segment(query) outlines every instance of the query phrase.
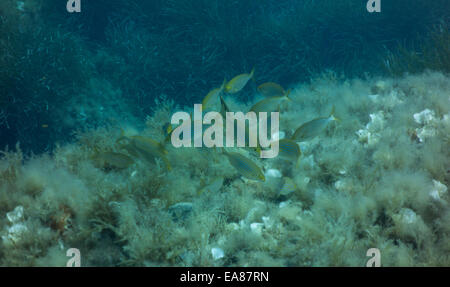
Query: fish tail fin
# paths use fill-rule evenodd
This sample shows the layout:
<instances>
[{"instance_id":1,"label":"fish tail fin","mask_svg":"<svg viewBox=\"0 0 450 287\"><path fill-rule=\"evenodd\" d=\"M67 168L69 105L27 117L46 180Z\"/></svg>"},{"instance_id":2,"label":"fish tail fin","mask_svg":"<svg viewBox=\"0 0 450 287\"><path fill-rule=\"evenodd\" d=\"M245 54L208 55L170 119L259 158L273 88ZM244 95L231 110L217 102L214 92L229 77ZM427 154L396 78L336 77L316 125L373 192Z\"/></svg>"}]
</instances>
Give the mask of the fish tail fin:
<instances>
[{"instance_id":1,"label":"fish tail fin","mask_svg":"<svg viewBox=\"0 0 450 287\"><path fill-rule=\"evenodd\" d=\"M285 94L285 96L290 102L294 102L293 101L292 97L290 97L291 89L288 89Z\"/></svg>"},{"instance_id":2,"label":"fish tail fin","mask_svg":"<svg viewBox=\"0 0 450 287\"><path fill-rule=\"evenodd\" d=\"M230 112L230 110L225 101L222 95L220 97L221 105L221 109L222 109L224 113L223 115L225 118L225 113L228 112Z\"/></svg>"},{"instance_id":3,"label":"fish tail fin","mask_svg":"<svg viewBox=\"0 0 450 287\"><path fill-rule=\"evenodd\" d=\"M169 122L163 126L163 136L165 137L163 142L161 143L165 145L170 139L171 134L173 130L173 127L171 123Z\"/></svg>"},{"instance_id":4,"label":"fish tail fin","mask_svg":"<svg viewBox=\"0 0 450 287\"><path fill-rule=\"evenodd\" d=\"M335 116L335 107L333 104L332 109L332 110L329 117L331 117L329 118L333 121L341 122L341 119Z\"/></svg>"},{"instance_id":5,"label":"fish tail fin","mask_svg":"<svg viewBox=\"0 0 450 287\"><path fill-rule=\"evenodd\" d=\"M225 89L225 86L227 82L226 78L224 78L223 82L220 88L221 92Z\"/></svg>"},{"instance_id":6,"label":"fish tail fin","mask_svg":"<svg viewBox=\"0 0 450 287\"><path fill-rule=\"evenodd\" d=\"M256 82L254 77L255 67L253 67L250 73L250 80L251 78L253 82Z\"/></svg>"},{"instance_id":7,"label":"fish tail fin","mask_svg":"<svg viewBox=\"0 0 450 287\"><path fill-rule=\"evenodd\" d=\"M256 148L255 146L255 151L260 157L261 155L262 150L260 145L258 144Z\"/></svg>"}]
</instances>

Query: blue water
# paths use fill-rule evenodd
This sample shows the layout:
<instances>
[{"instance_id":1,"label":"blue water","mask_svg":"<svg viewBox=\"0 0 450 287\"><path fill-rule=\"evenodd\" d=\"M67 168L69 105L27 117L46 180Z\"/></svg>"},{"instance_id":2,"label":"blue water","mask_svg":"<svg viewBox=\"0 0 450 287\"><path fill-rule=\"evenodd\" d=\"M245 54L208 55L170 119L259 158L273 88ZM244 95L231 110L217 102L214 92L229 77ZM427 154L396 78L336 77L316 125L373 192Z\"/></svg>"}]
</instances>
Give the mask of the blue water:
<instances>
[{"instance_id":1,"label":"blue water","mask_svg":"<svg viewBox=\"0 0 450 287\"><path fill-rule=\"evenodd\" d=\"M1 135L0 146L14 146L19 140L24 150L38 152L53 150L54 143L70 140L72 131L105 124L106 117L125 119L142 118L151 113L155 98L164 95L182 105L200 101L205 93L224 80L255 67L257 82L274 81L287 87L302 82L307 82L314 76L330 70L342 77L360 77L389 74L384 64L387 54L396 53L399 46L414 50L428 40L429 32L438 25L447 25L449 20L449 2L445 0L382 1L380 13L368 13L365 1L295 1L281 0L219 1L199 0L161 1L118 1L82 1L81 13L68 13L64 4L59 1L17 1L7 0L1 5L5 23L2 29L3 38L12 36L12 42L2 44L2 112L0 120ZM239 96L245 102L253 97L252 89L248 89ZM111 105L108 113L96 110L99 105Z\"/></svg>"}]
</instances>

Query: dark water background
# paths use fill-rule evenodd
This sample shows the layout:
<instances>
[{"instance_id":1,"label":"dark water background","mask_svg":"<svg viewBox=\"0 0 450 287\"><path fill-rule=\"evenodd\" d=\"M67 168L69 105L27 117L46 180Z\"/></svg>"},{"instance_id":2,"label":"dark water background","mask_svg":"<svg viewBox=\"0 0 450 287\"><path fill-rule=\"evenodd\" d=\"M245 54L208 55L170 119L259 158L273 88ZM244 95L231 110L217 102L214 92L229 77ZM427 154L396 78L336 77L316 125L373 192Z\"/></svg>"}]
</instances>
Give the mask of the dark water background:
<instances>
[{"instance_id":1,"label":"dark water background","mask_svg":"<svg viewBox=\"0 0 450 287\"><path fill-rule=\"evenodd\" d=\"M38 153L51 150L56 143L71 140L74 131L110 124L130 123L139 126L155 106L155 99L170 99L181 105L191 105L199 102L209 90L237 74L249 72L254 66L256 82L275 81L286 87L305 82L322 73L333 71L340 79L379 76L399 76L405 73L418 73L428 68L450 72L448 51L450 0L382 0L382 13L367 13L365 0L296 0L110 0L82 0L82 12L70 14L66 12L66 1L48 0L24 1L24 6L18 9L18 1L4 0L0 7L0 148L13 147L18 142L25 151ZM253 96L254 84L245 89L239 96L245 102Z\"/></svg>"}]
</instances>

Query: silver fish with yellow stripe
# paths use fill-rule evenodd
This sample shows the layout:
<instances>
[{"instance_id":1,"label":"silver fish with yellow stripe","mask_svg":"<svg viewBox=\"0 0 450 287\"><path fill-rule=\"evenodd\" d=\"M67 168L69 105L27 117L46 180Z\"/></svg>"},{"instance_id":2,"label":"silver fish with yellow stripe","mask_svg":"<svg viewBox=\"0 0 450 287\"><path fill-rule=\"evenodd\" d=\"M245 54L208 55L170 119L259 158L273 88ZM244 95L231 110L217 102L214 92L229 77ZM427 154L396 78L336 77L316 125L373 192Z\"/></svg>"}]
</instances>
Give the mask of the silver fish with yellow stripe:
<instances>
[{"instance_id":1,"label":"silver fish with yellow stripe","mask_svg":"<svg viewBox=\"0 0 450 287\"><path fill-rule=\"evenodd\" d=\"M250 110L256 113L263 112L275 112L279 111L281 103L287 100L292 101L289 97L290 90L282 96L279 96L269 97L261 100L252 106Z\"/></svg>"},{"instance_id":2,"label":"silver fish with yellow stripe","mask_svg":"<svg viewBox=\"0 0 450 287\"><path fill-rule=\"evenodd\" d=\"M295 141L300 142L306 141L312 139L318 135L327 127L329 123L335 121L339 121L339 119L334 116L334 107L329 117L320 117L307 122L303 124L298 128L295 131L291 139Z\"/></svg>"},{"instance_id":3,"label":"silver fish with yellow stripe","mask_svg":"<svg viewBox=\"0 0 450 287\"><path fill-rule=\"evenodd\" d=\"M156 158L161 158L165 164L167 169L171 171L171 165L166 156L168 153L162 144L150 138L145 137L141 136L132 136L128 137L126 136L122 136L116 141L122 143L122 147L128 151L132 156L143 158L148 161L152 161ZM126 144L121 142L126 141Z\"/></svg>"},{"instance_id":4,"label":"silver fish with yellow stripe","mask_svg":"<svg viewBox=\"0 0 450 287\"><path fill-rule=\"evenodd\" d=\"M221 87L211 90L205 97L202 102L202 110L205 111L212 106L218 101L219 97L223 91L225 87L226 80L224 78L224 81L221 86Z\"/></svg>"},{"instance_id":5,"label":"silver fish with yellow stripe","mask_svg":"<svg viewBox=\"0 0 450 287\"><path fill-rule=\"evenodd\" d=\"M242 90L248 82L249 80L253 78L254 74L254 67L251 72L248 75L247 73L238 75L233 78L226 84L224 89L226 93L233 94L238 92Z\"/></svg>"},{"instance_id":6,"label":"silver fish with yellow stripe","mask_svg":"<svg viewBox=\"0 0 450 287\"><path fill-rule=\"evenodd\" d=\"M267 82L258 86L257 89L260 94L266 97L278 97L282 96L286 94L286 92L282 86L276 83L272 82Z\"/></svg>"},{"instance_id":7,"label":"silver fish with yellow stripe","mask_svg":"<svg viewBox=\"0 0 450 287\"><path fill-rule=\"evenodd\" d=\"M228 152L223 149L223 153L227 156L230 163L243 177L254 180L265 181L265 176L261 169L252 161L238 152Z\"/></svg>"}]
</instances>

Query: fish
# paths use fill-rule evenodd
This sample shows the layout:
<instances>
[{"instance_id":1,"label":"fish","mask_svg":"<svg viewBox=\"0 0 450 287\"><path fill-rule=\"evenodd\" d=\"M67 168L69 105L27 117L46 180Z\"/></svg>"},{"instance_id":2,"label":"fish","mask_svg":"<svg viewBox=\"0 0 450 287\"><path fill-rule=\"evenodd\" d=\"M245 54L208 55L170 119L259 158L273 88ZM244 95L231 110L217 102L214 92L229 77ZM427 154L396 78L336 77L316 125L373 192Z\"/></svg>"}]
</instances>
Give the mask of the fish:
<instances>
[{"instance_id":1,"label":"fish","mask_svg":"<svg viewBox=\"0 0 450 287\"><path fill-rule=\"evenodd\" d=\"M164 143L167 144L171 139L171 135L174 129L173 125L169 122L165 123L162 128L163 134L165 136Z\"/></svg>"},{"instance_id":2,"label":"fish","mask_svg":"<svg viewBox=\"0 0 450 287\"><path fill-rule=\"evenodd\" d=\"M298 190L298 188L294 181L290 178L289 177L285 177L284 176L283 181L280 191L280 194L283 195L287 195Z\"/></svg>"},{"instance_id":3,"label":"fish","mask_svg":"<svg viewBox=\"0 0 450 287\"><path fill-rule=\"evenodd\" d=\"M101 161L103 165L108 166L119 169L124 169L128 167L134 163L134 160L129 156L123 153L109 151L107 152L102 152L97 155L97 159Z\"/></svg>"},{"instance_id":4,"label":"fish","mask_svg":"<svg viewBox=\"0 0 450 287\"><path fill-rule=\"evenodd\" d=\"M233 94L237 93L243 89L250 79L252 79L254 75L254 67L251 72L248 75L247 73L238 75L233 78L225 85L224 90L226 93Z\"/></svg>"},{"instance_id":5,"label":"fish","mask_svg":"<svg viewBox=\"0 0 450 287\"><path fill-rule=\"evenodd\" d=\"M224 121L224 127L226 124L226 113L231 111L227 104L222 96L220 96L221 104L221 109L220 113L225 120ZM248 146L250 145L249 140L249 123L247 120L245 123L245 138L246 140L245 145ZM237 128L234 128L234 137L236 140L237 136ZM224 136L226 136L225 129L226 131L226 127L225 126L224 132ZM259 150L256 152L259 153ZM269 124L269 128L270 130L270 126Z\"/></svg>"},{"instance_id":6,"label":"fish","mask_svg":"<svg viewBox=\"0 0 450 287\"><path fill-rule=\"evenodd\" d=\"M202 182L201 187L198 191L197 194L199 195L203 193L204 192L208 192L213 193L217 192L222 188L224 180L224 178L219 176L208 183L206 183Z\"/></svg>"},{"instance_id":7,"label":"fish","mask_svg":"<svg viewBox=\"0 0 450 287\"><path fill-rule=\"evenodd\" d=\"M278 141L279 145L279 151L278 155L283 158L291 160L296 160L296 162L301 155L301 151L299 145L294 140L288 139L282 139Z\"/></svg>"},{"instance_id":8,"label":"fish","mask_svg":"<svg viewBox=\"0 0 450 287\"><path fill-rule=\"evenodd\" d=\"M221 86L221 87L211 90L205 97L202 102L202 110L204 111L206 110L216 102L220 95L223 91L225 87L226 81L226 79L225 78Z\"/></svg>"},{"instance_id":9,"label":"fish","mask_svg":"<svg viewBox=\"0 0 450 287\"><path fill-rule=\"evenodd\" d=\"M141 157L148 161L152 162L157 156L162 159L166 166L167 170L171 171L171 166L166 156L168 152L162 144L150 138L141 136L129 136L131 137L121 136L117 141L127 140L128 144L122 144L122 147L128 151L131 155L137 157Z\"/></svg>"},{"instance_id":10,"label":"fish","mask_svg":"<svg viewBox=\"0 0 450 287\"><path fill-rule=\"evenodd\" d=\"M173 127L171 123L169 122L168 122L162 126L164 136L165 135L169 134L173 131Z\"/></svg>"},{"instance_id":11,"label":"fish","mask_svg":"<svg viewBox=\"0 0 450 287\"><path fill-rule=\"evenodd\" d=\"M329 117L320 117L307 122L298 127L295 131L291 139L298 142L301 142L313 139L323 131L327 127L330 122L337 121L341 121L334 116L334 106L331 113Z\"/></svg>"},{"instance_id":12,"label":"fish","mask_svg":"<svg viewBox=\"0 0 450 287\"><path fill-rule=\"evenodd\" d=\"M279 96L269 97L261 100L252 106L250 110L256 113L263 112L274 112L279 111L281 103L286 100L292 101L289 97L289 95L290 91L289 91L282 96Z\"/></svg>"},{"instance_id":13,"label":"fish","mask_svg":"<svg viewBox=\"0 0 450 287\"><path fill-rule=\"evenodd\" d=\"M260 94L266 97L280 97L284 95L285 95L286 92L282 86L276 83L272 82L267 82L258 86L257 89Z\"/></svg>"},{"instance_id":14,"label":"fish","mask_svg":"<svg viewBox=\"0 0 450 287\"><path fill-rule=\"evenodd\" d=\"M223 97L221 96L220 95L221 109L220 113L224 119L225 117L226 119L226 114L227 112L231 112L231 111L225 101Z\"/></svg>"},{"instance_id":15,"label":"fish","mask_svg":"<svg viewBox=\"0 0 450 287\"><path fill-rule=\"evenodd\" d=\"M252 161L238 152L226 152L223 148L223 153L227 156L230 163L243 177L254 180L265 181L265 176L261 169Z\"/></svg>"}]
</instances>

